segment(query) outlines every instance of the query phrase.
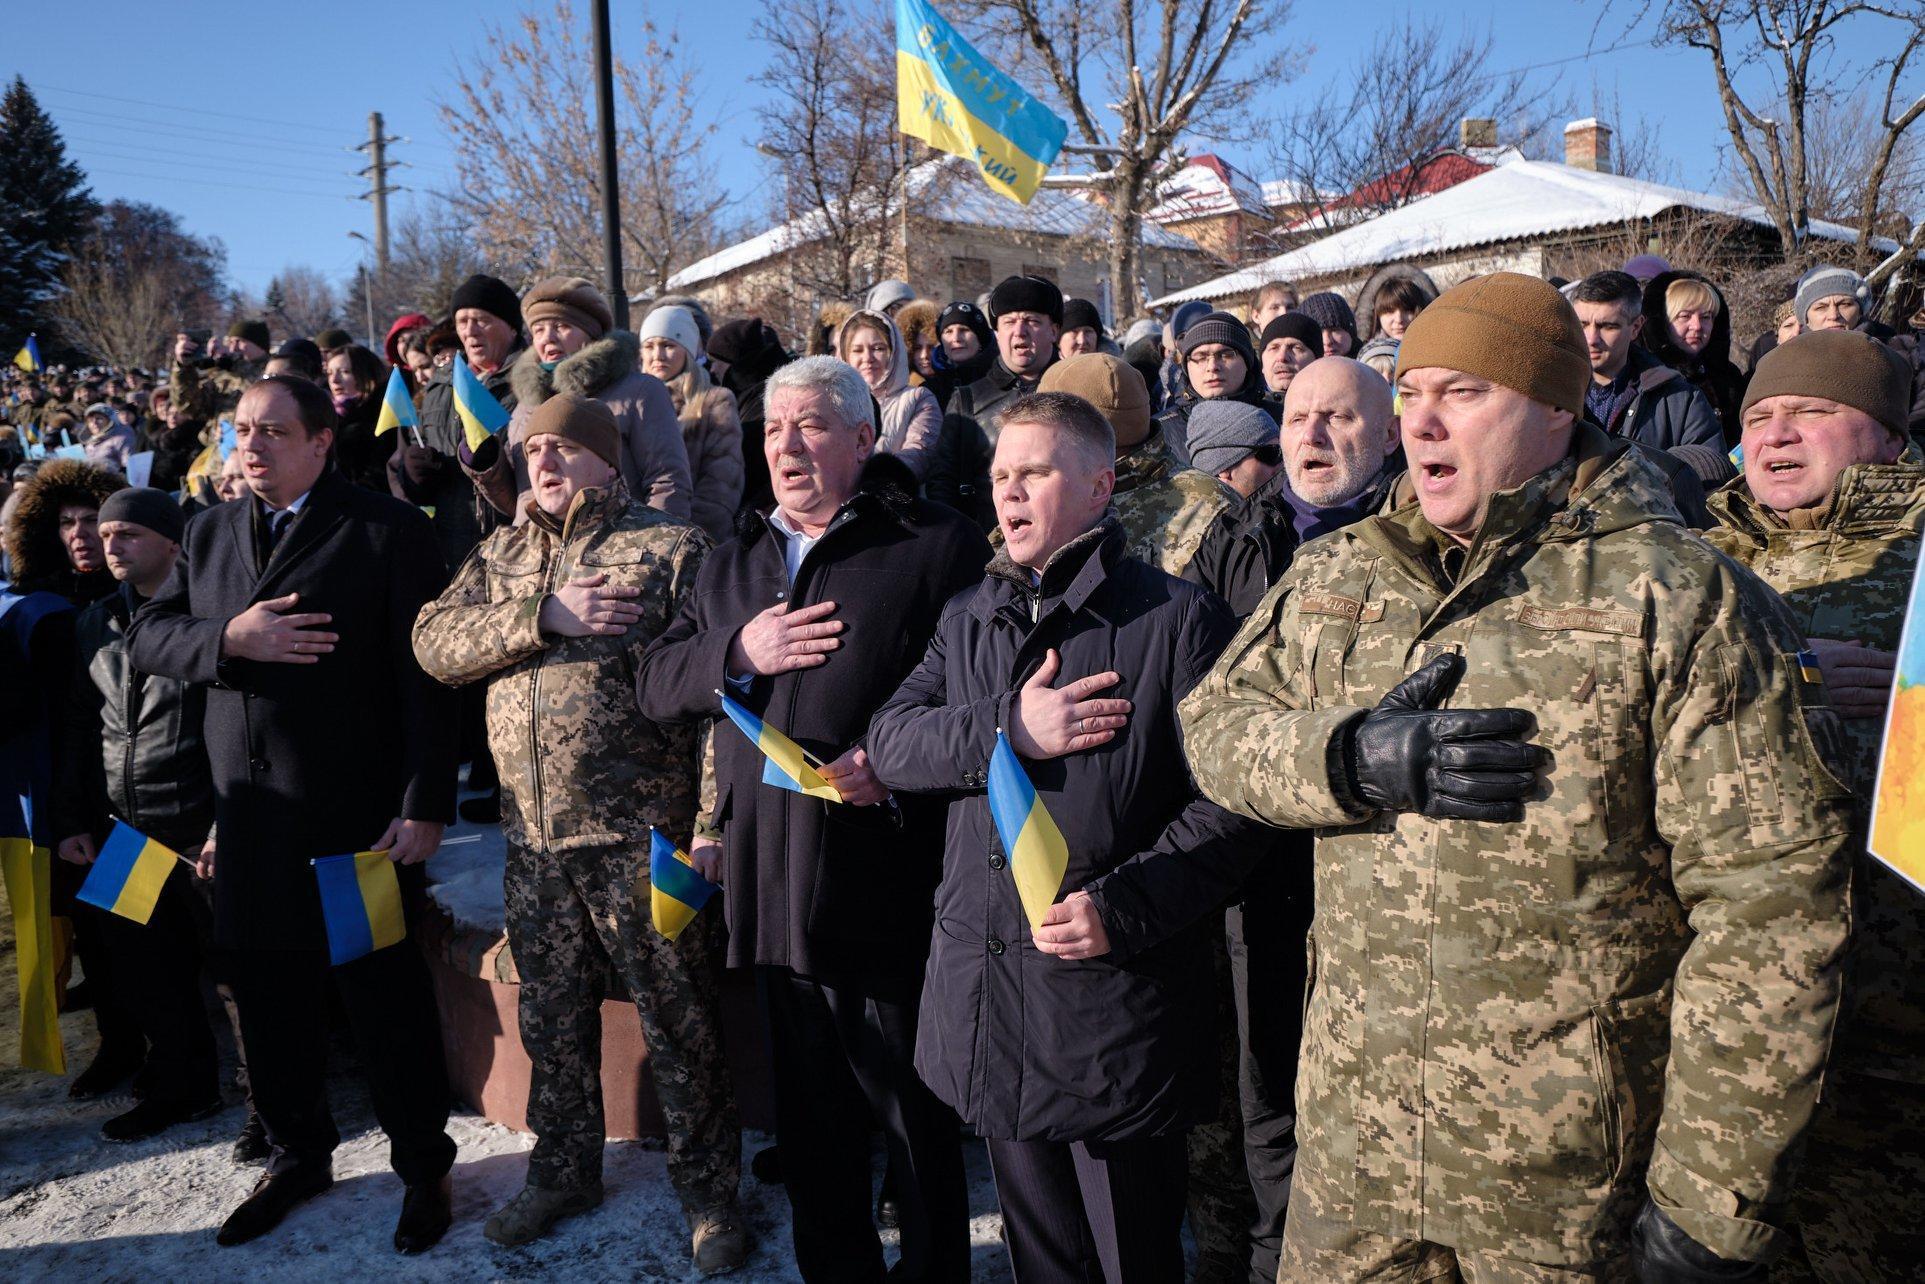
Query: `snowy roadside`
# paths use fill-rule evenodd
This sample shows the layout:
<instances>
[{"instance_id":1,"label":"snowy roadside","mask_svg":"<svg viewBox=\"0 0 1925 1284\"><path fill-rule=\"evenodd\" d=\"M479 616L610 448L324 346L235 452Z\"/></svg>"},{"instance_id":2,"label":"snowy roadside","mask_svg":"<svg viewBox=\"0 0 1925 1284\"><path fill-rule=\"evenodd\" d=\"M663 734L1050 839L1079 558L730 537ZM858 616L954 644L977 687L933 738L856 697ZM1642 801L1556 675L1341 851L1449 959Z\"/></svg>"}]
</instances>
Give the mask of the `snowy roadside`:
<instances>
[{"instance_id":1,"label":"snowy roadside","mask_svg":"<svg viewBox=\"0 0 1925 1284\"><path fill-rule=\"evenodd\" d=\"M686 1235L658 1147L643 1143L611 1144L606 1153L607 1203L533 1246L507 1251L482 1237L481 1221L521 1185L529 1138L464 1111L449 1125L461 1151L454 1171L456 1224L440 1247L417 1259L399 1256L389 1242L401 1195L357 1074L346 1069L330 1077L330 1091L345 1138L335 1157L335 1187L292 1214L279 1230L250 1245L220 1249L212 1232L250 1188L260 1169L236 1167L228 1154L243 1115L237 1106L206 1122L184 1125L151 1141L119 1146L98 1138L100 1122L130 1104L124 1092L92 1104L68 1102L65 1078L16 1079L0 1097L0 1274L13 1281L330 1281L378 1277L387 1280L690 1280ZM765 1135L745 1137L743 1205L755 1242L751 1265L731 1279L774 1283L800 1280L790 1255L785 1194L748 1176L748 1156L770 1143ZM987 1159L979 1142L968 1146L975 1280L1009 1279ZM82 1012L62 1020L76 1071L91 1053L91 1019Z\"/></svg>"}]
</instances>

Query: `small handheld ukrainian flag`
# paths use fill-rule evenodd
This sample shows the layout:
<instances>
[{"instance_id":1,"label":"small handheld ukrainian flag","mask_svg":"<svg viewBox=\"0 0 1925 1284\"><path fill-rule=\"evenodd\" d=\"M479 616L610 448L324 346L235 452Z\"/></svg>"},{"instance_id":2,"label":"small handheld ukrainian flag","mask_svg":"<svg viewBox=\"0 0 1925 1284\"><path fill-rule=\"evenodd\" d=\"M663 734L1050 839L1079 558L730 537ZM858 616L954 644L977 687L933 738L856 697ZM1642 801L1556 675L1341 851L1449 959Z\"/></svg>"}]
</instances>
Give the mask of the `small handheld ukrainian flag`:
<instances>
[{"instance_id":1,"label":"small handheld ukrainian flag","mask_svg":"<svg viewBox=\"0 0 1925 1284\"><path fill-rule=\"evenodd\" d=\"M736 727L766 756L762 783L833 802L842 802L840 793L819 774L802 748L780 732L770 727L724 693L721 697L723 710Z\"/></svg>"},{"instance_id":2,"label":"small handheld ukrainian flag","mask_svg":"<svg viewBox=\"0 0 1925 1284\"><path fill-rule=\"evenodd\" d=\"M1743 467L1743 451L1742 442L1731 447L1726 456L1734 466L1742 471Z\"/></svg>"},{"instance_id":3,"label":"small handheld ukrainian flag","mask_svg":"<svg viewBox=\"0 0 1925 1284\"><path fill-rule=\"evenodd\" d=\"M1822 670L1816 652L1809 650L1802 650L1795 654L1802 680L1809 684L1818 684L1823 682Z\"/></svg>"},{"instance_id":4,"label":"small handheld ukrainian flag","mask_svg":"<svg viewBox=\"0 0 1925 1284\"><path fill-rule=\"evenodd\" d=\"M150 921L156 902L175 864L182 859L179 854L116 819L112 832L102 846L78 894L78 899L143 925Z\"/></svg>"},{"instance_id":5,"label":"small handheld ukrainian flag","mask_svg":"<svg viewBox=\"0 0 1925 1284\"><path fill-rule=\"evenodd\" d=\"M695 871L690 857L657 831L651 828L650 878L651 916L655 930L673 942L720 888Z\"/></svg>"},{"instance_id":6,"label":"small handheld ukrainian flag","mask_svg":"<svg viewBox=\"0 0 1925 1284\"><path fill-rule=\"evenodd\" d=\"M370 851L315 859L313 863L319 885L331 963L339 966L405 940L406 930L397 877L387 852Z\"/></svg>"},{"instance_id":7,"label":"small handheld ukrainian flag","mask_svg":"<svg viewBox=\"0 0 1925 1284\"><path fill-rule=\"evenodd\" d=\"M34 841L31 799L11 788L0 796L0 873L12 913L20 1018L19 1065L57 1075L65 1072L64 1050L58 1020L58 954L55 948L51 909L51 852Z\"/></svg>"},{"instance_id":8,"label":"small handheld ukrainian flag","mask_svg":"<svg viewBox=\"0 0 1925 1284\"><path fill-rule=\"evenodd\" d=\"M510 415L467 364L463 355L456 354L452 383L454 406L464 428L465 438L470 449L474 450L507 425Z\"/></svg>"},{"instance_id":9,"label":"small handheld ukrainian flag","mask_svg":"<svg viewBox=\"0 0 1925 1284\"><path fill-rule=\"evenodd\" d=\"M974 161L991 189L1026 205L1064 145L1068 124L978 53L927 0L896 0L899 129L937 149Z\"/></svg>"},{"instance_id":10,"label":"small handheld ukrainian flag","mask_svg":"<svg viewBox=\"0 0 1925 1284\"><path fill-rule=\"evenodd\" d=\"M40 371L44 366L35 336L30 334L22 348L15 354L12 364L25 372L32 373Z\"/></svg>"},{"instance_id":11,"label":"small handheld ukrainian flag","mask_svg":"<svg viewBox=\"0 0 1925 1284\"><path fill-rule=\"evenodd\" d=\"M391 376L384 392L382 404L374 430L376 437L400 427L417 428L419 420L400 367L391 370Z\"/></svg>"},{"instance_id":12,"label":"small handheld ukrainian flag","mask_svg":"<svg viewBox=\"0 0 1925 1284\"><path fill-rule=\"evenodd\" d=\"M999 728L989 767L987 786L988 804L1032 932L1038 930L1060 891L1068 867L1067 842L1042 803L1004 733Z\"/></svg>"}]
</instances>

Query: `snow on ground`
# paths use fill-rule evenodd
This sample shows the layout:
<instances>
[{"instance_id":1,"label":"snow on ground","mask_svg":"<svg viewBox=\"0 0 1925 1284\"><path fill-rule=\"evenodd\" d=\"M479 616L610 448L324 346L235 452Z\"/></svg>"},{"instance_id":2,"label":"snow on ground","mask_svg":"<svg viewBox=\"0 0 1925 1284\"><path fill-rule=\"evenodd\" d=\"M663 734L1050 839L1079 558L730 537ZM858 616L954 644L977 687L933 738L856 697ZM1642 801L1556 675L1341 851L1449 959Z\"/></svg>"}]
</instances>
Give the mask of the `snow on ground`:
<instances>
[{"instance_id":1,"label":"snow on ground","mask_svg":"<svg viewBox=\"0 0 1925 1284\"><path fill-rule=\"evenodd\" d=\"M225 1249L214 1244L214 1230L259 1177L259 1166L237 1167L229 1153L244 1114L238 1104L209 1121L184 1125L147 1142L119 1145L99 1139L100 1123L132 1104L124 1091L93 1103L69 1102L63 1077L12 1075L0 1096L0 1276L10 1281L252 1281L434 1280L678 1281L699 1279L688 1267L687 1236L656 1144L612 1143L605 1154L606 1204L529 1247L497 1248L480 1234L486 1216L521 1187L530 1138L463 1111L449 1125L460 1151L454 1173L455 1225L440 1246L417 1259L400 1256L390 1244L401 1195L357 1071L339 1065L328 1085L344 1138L334 1160L335 1187L292 1213L279 1229L251 1244ZM771 1283L799 1281L789 1242L787 1197L748 1174L749 1156L771 1142L765 1134L745 1136L742 1197L754 1242L751 1266L730 1279ZM980 1142L968 1142L974 1273L977 1281L1009 1280L987 1160ZM91 1017L79 1012L62 1018L73 1072L85 1065L93 1044Z\"/></svg>"}]
</instances>

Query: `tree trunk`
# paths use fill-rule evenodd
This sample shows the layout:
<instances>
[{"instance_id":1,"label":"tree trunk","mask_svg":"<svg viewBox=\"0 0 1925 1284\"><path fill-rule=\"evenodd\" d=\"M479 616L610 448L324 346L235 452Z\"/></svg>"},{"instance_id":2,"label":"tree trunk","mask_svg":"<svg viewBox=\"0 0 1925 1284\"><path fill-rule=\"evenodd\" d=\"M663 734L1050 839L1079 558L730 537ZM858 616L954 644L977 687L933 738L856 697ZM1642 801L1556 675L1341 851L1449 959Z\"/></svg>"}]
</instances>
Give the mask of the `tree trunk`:
<instances>
[{"instance_id":1,"label":"tree trunk","mask_svg":"<svg viewBox=\"0 0 1925 1284\"><path fill-rule=\"evenodd\" d=\"M1141 312L1145 301L1141 289L1141 200L1143 193L1143 166L1118 159L1114 184L1110 187L1111 207L1108 265L1111 303L1114 314L1110 319L1113 326Z\"/></svg>"}]
</instances>

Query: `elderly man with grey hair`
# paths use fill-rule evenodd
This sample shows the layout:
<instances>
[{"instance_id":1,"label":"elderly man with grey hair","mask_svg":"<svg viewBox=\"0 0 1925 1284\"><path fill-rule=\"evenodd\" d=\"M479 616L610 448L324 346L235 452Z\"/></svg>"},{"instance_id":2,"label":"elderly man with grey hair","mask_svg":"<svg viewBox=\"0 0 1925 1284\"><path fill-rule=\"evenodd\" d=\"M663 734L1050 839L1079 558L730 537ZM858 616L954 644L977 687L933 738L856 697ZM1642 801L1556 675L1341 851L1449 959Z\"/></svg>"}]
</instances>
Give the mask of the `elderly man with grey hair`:
<instances>
[{"instance_id":1,"label":"elderly man with grey hair","mask_svg":"<svg viewBox=\"0 0 1925 1284\"><path fill-rule=\"evenodd\" d=\"M715 730L717 803L691 853L699 869L723 884L730 966L755 969L768 1025L782 1172L791 1199L796 1259L807 1281L881 1280L884 1262L873 1214L869 1134L873 1118L886 1132L901 1233L900 1273L908 1278L963 1281L970 1271L966 1196L956 1118L918 1079L913 1065L918 1009L943 849L943 799L891 797L872 771L866 749L868 721L922 657L945 601L981 578L990 550L975 526L952 509L916 499L913 479L899 459L874 453L874 405L860 375L839 360L814 356L783 366L767 382L764 448L775 504L743 520L739 535L711 552L676 619L644 655L636 677L643 711L660 722L714 718L722 691L807 751L840 802L766 784L762 752L729 725Z\"/></svg>"}]
</instances>

